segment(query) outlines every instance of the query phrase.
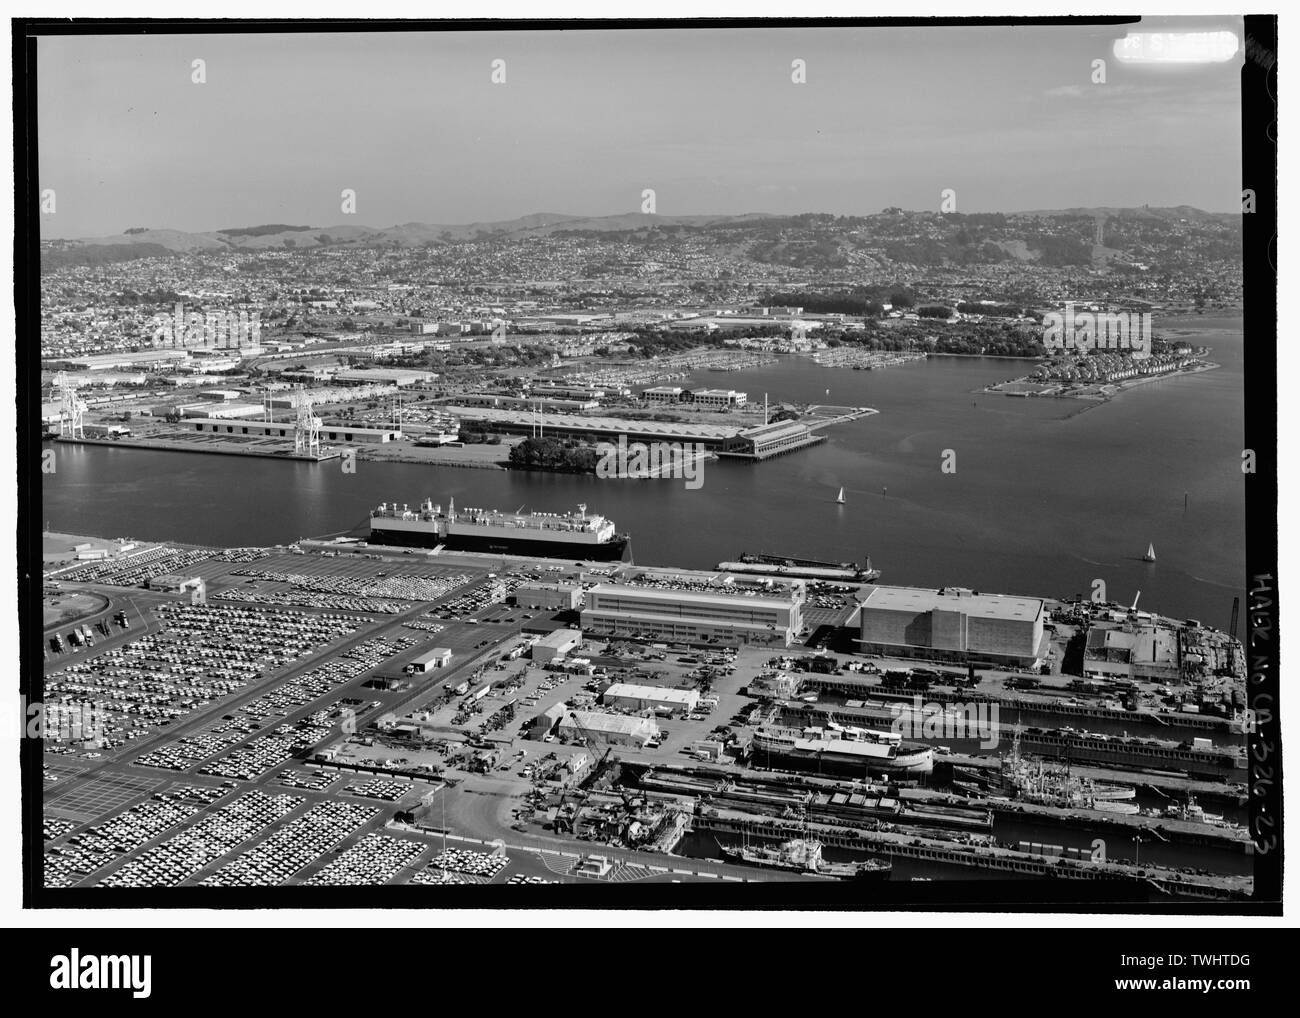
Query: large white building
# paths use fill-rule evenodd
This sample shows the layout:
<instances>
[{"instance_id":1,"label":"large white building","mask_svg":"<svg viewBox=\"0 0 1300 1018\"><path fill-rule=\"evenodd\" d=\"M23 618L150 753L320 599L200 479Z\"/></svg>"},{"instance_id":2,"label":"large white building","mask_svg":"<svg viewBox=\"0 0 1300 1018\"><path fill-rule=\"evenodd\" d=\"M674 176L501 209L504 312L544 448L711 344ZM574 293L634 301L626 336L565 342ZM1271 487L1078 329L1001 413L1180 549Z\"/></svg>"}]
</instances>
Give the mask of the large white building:
<instances>
[{"instance_id":1,"label":"large white building","mask_svg":"<svg viewBox=\"0 0 1300 1018\"><path fill-rule=\"evenodd\" d=\"M401 387L426 384L436 381L438 377L436 373L417 369L395 368L370 368L364 369L338 371L333 377L334 383L346 385L389 384Z\"/></svg>"},{"instance_id":2,"label":"large white building","mask_svg":"<svg viewBox=\"0 0 1300 1018\"><path fill-rule=\"evenodd\" d=\"M694 389L687 394L688 399L697 406L707 409L724 409L743 406L747 403L747 393L728 389Z\"/></svg>"},{"instance_id":3,"label":"large white building","mask_svg":"<svg viewBox=\"0 0 1300 1018\"><path fill-rule=\"evenodd\" d=\"M661 709L677 713L685 713L695 709L700 699L698 690L674 689L622 683L614 683L602 694L602 702L608 706L640 711Z\"/></svg>"},{"instance_id":4,"label":"large white building","mask_svg":"<svg viewBox=\"0 0 1300 1018\"><path fill-rule=\"evenodd\" d=\"M1021 666L1031 666L1043 655L1045 610L1043 599L982 593L963 588L947 587L940 590L872 585L860 607L860 645L865 653L884 656Z\"/></svg>"},{"instance_id":5,"label":"large white building","mask_svg":"<svg viewBox=\"0 0 1300 1018\"><path fill-rule=\"evenodd\" d=\"M774 642L789 645L800 632L804 586L800 583L776 584L767 587L717 582L677 587L664 585L652 586L633 583L601 583L588 591L581 617L583 629L608 636L693 642L716 641L730 644Z\"/></svg>"},{"instance_id":6,"label":"large white building","mask_svg":"<svg viewBox=\"0 0 1300 1018\"><path fill-rule=\"evenodd\" d=\"M553 631L536 642L531 649L531 655L532 659L542 664L563 659L565 655L579 645L582 639L582 631L565 628Z\"/></svg>"},{"instance_id":7,"label":"large white building","mask_svg":"<svg viewBox=\"0 0 1300 1018\"><path fill-rule=\"evenodd\" d=\"M560 736L570 741L585 740L589 743L594 742L610 745L644 747L647 742L658 735L658 727L651 718L580 711L571 711L559 720L557 729Z\"/></svg>"},{"instance_id":8,"label":"large white building","mask_svg":"<svg viewBox=\"0 0 1300 1018\"><path fill-rule=\"evenodd\" d=\"M416 673L424 673L449 666L454 654L450 648L442 647L435 647L416 656L410 663L409 668Z\"/></svg>"},{"instance_id":9,"label":"large white building","mask_svg":"<svg viewBox=\"0 0 1300 1018\"><path fill-rule=\"evenodd\" d=\"M582 601L582 588L575 584L535 582L522 584L515 589L514 602L521 608L556 610L575 610Z\"/></svg>"}]
</instances>

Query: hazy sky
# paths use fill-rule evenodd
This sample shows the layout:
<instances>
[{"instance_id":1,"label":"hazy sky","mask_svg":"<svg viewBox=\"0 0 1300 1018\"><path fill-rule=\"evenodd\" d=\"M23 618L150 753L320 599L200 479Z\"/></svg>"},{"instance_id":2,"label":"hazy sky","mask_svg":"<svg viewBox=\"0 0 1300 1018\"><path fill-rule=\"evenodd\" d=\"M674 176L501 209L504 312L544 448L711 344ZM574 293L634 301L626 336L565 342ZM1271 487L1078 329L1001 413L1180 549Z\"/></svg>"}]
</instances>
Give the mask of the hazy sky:
<instances>
[{"instance_id":1,"label":"hazy sky","mask_svg":"<svg viewBox=\"0 0 1300 1018\"><path fill-rule=\"evenodd\" d=\"M870 213L891 205L938 210L940 190L955 188L960 212L1104 205L1192 205L1217 212L1240 209L1240 53L1229 63L1174 70L1127 67L1112 56L1111 44L1123 28L959 28L955 29L787 29L48 38L38 43L40 186L57 192L57 214L41 218L45 237L111 235L133 225L199 231L272 222L323 227L348 222L380 227L406 222L463 223L545 212L596 215L640 211L642 189L655 189L659 214L774 212ZM1091 60L1107 59L1107 84L1091 84ZM339 211L344 187L357 191L356 216ZM791 83L791 61L806 60L807 84ZM491 84L491 61L506 60L506 84ZM207 83L191 84L191 62L205 60ZM1201 25L1230 28L1242 36L1239 18Z\"/></svg>"}]
</instances>

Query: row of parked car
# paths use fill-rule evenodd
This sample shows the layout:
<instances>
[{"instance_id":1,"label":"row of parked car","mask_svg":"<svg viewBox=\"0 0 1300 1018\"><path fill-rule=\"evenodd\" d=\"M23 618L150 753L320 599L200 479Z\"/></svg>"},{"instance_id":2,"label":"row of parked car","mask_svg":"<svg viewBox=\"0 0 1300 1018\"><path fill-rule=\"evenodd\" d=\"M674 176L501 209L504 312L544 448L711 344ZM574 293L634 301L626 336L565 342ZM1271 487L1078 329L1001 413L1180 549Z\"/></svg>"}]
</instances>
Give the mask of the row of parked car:
<instances>
[{"instance_id":1,"label":"row of parked car","mask_svg":"<svg viewBox=\"0 0 1300 1018\"><path fill-rule=\"evenodd\" d=\"M378 813L376 809L358 803L335 801L325 801L312 806L308 811L272 833L269 837L243 852L201 881L203 886L223 887L238 886L275 886L283 883L303 869L321 858L364 824L374 819Z\"/></svg>"},{"instance_id":2,"label":"row of parked car","mask_svg":"<svg viewBox=\"0 0 1300 1018\"><path fill-rule=\"evenodd\" d=\"M46 887L69 887L156 838L168 829L189 818L226 793L221 789L186 785L160 793L99 823L86 827L47 847L44 860L44 879Z\"/></svg>"},{"instance_id":3,"label":"row of parked car","mask_svg":"<svg viewBox=\"0 0 1300 1018\"><path fill-rule=\"evenodd\" d=\"M98 882L101 887L173 887L179 885L237 849L242 844L259 835L276 822L302 804L303 798L285 794L267 795L258 791L249 791L128 862Z\"/></svg>"},{"instance_id":4,"label":"row of parked car","mask_svg":"<svg viewBox=\"0 0 1300 1018\"><path fill-rule=\"evenodd\" d=\"M306 884L321 886L374 886L388 883L403 870L414 864L424 851L425 844L409 839L373 832L368 834L311 877Z\"/></svg>"}]
</instances>

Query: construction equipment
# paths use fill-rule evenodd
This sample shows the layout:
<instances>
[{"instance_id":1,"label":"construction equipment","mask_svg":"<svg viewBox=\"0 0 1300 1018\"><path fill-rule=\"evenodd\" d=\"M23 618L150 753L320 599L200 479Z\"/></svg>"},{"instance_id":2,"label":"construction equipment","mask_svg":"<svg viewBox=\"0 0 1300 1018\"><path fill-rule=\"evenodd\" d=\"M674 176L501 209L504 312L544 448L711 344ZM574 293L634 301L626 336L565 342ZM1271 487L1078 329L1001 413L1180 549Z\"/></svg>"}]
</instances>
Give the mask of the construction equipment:
<instances>
[{"instance_id":1,"label":"construction equipment","mask_svg":"<svg viewBox=\"0 0 1300 1018\"><path fill-rule=\"evenodd\" d=\"M568 791L563 794L557 807L555 826L557 832L566 830L576 836L580 834L582 817L587 799L590 793L587 788L579 787L572 792L573 814L566 816L563 809L570 798ZM596 739L590 731L583 727L575 712L571 711L568 716L589 753L594 755ZM591 769L588 780L594 779L600 774L608 761L612 750L612 745L607 745L605 751Z\"/></svg>"}]
</instances>

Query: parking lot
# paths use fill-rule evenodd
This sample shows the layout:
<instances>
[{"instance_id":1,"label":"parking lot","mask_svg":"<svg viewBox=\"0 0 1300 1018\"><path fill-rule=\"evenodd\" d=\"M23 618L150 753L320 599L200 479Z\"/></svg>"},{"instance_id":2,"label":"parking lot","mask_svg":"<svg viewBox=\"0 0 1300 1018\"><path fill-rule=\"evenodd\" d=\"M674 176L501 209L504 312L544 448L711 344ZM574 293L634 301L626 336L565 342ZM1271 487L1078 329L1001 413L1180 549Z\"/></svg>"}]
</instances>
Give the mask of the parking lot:
<instances>
[{"instance_id":1,"label":"parking lot","mask_svg":"<svg viewBox=\"0 0 1300 1018\"><path fill-rule=\"evenodd\" d=\"M555 580L562 567L509 567L423 559L271 551L267 554L209 554L186 571L209 579L207 606L155 592L132 592L155 615L49 675L60 695L108 695L123 739L102 754L50 758L56 783L48 817L50 885L93 883L121 887L330 885L467 881L506 883L568 881L575 877L533 852L511 853L505 864L487 860L491 849L434 863L442 847L381 825L417 805L439 776L459 785L449 822L500 835L543 774L539 759L554 752L554 763L584 748L521 738L528 723L555 704L599 711L597 679L711 689L720 706L660 722L669 735L658 748L616 747L619 758L682 762L678 752L728 717L740 681L724 652L664 654L636 644L620 650L591 640L569 654L591 658L600 675L543 668L529 659L526 644L538 633L566 625L567 618L508 604L509 593L528 576ZM375 722L411 718L434 734L428 746L390 739ZM452 649L450 665L421 675L407 672L412 659L433 645ZM309 762L323 747L343 745L340 760L366 761L375 772L340 770ZM247 593L298 598L294 605L234 601ZM484 745L500 747L489 774L475 774ZM397 775L424 767L428 782ZM167 787L169 774L191 784Z\"/></svg>"},{"instance_id":2,"label":"parking lot","mask_svg":"<svg viewBox=\"0 0 1300 1018\"><path fill-rule=\"evenodd\" d=\"M107 774L83 783L75 784L48 794L45 803L46 814L82 822L90 821L119 809L160 785L161 781L127 775Z\"/></svg>"},{"instance_id":3,"label":"parking lot","mask_svg":"<svg viewBox=\"0 0 1300 1018\"><path fill-rule=\"evenodd\" d=\"M355 617L216 605L197 606L170 601L155 608L158 630L45 675L45 699L97 705L104 720L97 749L102 752L120 748L186 716L355 631L363 622ZM65 751L74 752L80 747L66 746Z\"/></svg>"}]
</instances>

